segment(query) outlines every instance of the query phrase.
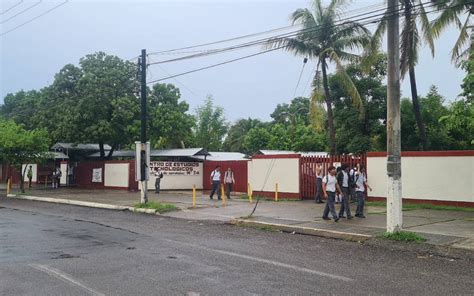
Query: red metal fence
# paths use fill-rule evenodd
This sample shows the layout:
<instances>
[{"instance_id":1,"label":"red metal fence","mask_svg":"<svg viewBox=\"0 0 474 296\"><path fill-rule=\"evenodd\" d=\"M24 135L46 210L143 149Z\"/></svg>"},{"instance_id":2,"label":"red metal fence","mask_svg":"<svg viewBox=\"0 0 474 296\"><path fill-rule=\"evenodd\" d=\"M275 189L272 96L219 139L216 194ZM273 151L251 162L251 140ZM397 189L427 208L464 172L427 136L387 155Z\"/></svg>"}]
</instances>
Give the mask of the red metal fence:
<instances>
[{"instance_id":1,"label":"red metal fence","mask_svg":"<svg viewBox=\"0 0 474 296\"><path fill-rule=\"evenodd\" d=\"M314 199L316 192L316 166L319 162L322 166L323 170L323 175L326 175L328 167L332 165L347 164L351 167L353 167L360 163L365 165L367 167L366 163L367 161L367 157L365 154L360 156L345 155L329 156L302 156L300 159L300 194L303 199Z\"/></svg>"},{"instance_id":2,"label":"red metal fence","mask_svg":"<svg viewBox=\"0 0 474 296\"><path fill-rule=\"evenodd\" d=\"M222 180L224 177L224 172L230 167L234 173L235 184L233 190L235 192L247 192L248 176L248 160L240 160L236 161L205 161L203 167L203 190L211 190L210 175L217 165L221 166L221 172Z\"/></svg>"}]
</instances>

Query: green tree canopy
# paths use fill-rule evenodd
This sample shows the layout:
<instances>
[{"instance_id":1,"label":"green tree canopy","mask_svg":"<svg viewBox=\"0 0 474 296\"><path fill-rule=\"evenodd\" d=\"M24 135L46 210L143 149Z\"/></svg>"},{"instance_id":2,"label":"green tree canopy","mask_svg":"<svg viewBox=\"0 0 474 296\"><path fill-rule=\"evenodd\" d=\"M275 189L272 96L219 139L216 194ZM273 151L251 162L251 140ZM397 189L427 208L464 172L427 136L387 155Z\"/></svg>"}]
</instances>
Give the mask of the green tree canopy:
<instances>
[{"instance_id":1,"label":"green tree canopy","mask_svg":"<svg viewBox=\"0 0 474 296\"><path fill-rule=\"evenodd\" d=\"M48 152L50 144L47 131L42 129L37 129L29 131L25 130L22 126L17 124L11 120L0 120L0 160L11 165L19 172L20 180L20 187L22 192L24 192L24 177L26 170L26 166L22 172L22 164L33 164L42 162L51 156Z\"/></svg>"},{"instance_id":2,"label":"green tree canopy","mask_svg":"<svg viewBox=\"0 0 474 296\"><path fill-rule=\"evenodd\" d=\"M224 137L227 133L228 127L226 120L224 116L224 111L222 107L214 105L212 96L208 96L204 104L204 105L198 107L196 111L196 120L197 120L195 136L195 142L198 147L202 147L209 151L220 151L222 147Z\"/></svg>"}]
</instances>

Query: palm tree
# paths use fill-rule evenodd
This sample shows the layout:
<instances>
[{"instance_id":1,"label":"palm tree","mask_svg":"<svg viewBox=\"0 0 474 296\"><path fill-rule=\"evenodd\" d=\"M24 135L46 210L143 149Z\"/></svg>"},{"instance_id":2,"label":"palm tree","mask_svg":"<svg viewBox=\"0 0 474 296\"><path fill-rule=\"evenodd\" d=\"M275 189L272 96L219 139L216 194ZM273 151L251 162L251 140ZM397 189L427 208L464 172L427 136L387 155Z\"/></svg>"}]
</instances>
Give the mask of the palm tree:
<instances>
[{"instance_id":1,"label":"palm tree","mask_svg":"<svg viewBox=\"0 0 474 296\"><path fill-rule=\"evenodd\" d=\"M355 86L345 71L344 72L343 62L348 61L355 61L359 59L359 55L349 52L354 49L361 49L368 45L370 41L370 32L362 25L353 21L348 21L338 24L342 9L350 1L344 0L332 0L327 7L323 7L321 0L313 0L311 10L306 8L302 9L298 9L291 14L291 19L293 24L301 24L302 28L295 37L277 38L273 39L268 42L267 47L272 48L282 48L295 54L317 60L318 64L321 68L323 83L324 99L326 104L329 135L330 151L331 155L336 153L336 138L332 108L332 100L328 83L328 64L335 63L337 72L341 77L344 82L344 86L346 90L356 106L362 111L362 106L360 96Z\"/></svg>"},{"instance_id":2,"label":"palm tree","mask_svg":"<svg viewBox=\"0 0 474 296\"><path fill-rule=\"evenodd\" d=\"M433 57L435 52L434 45L434 38L430 23L427 17L423 3L423 0L400 0L402 14L403 18L402 29L400 35L400 52L401 50L400 62L401 78L403 79L407 73L409 74L412 102L413 110L422 146L422 150L428 150L428 142L424 123L422 118L418 96L415 71L415 67L418 61L418 55L422 37L430 49ZM376 51L380 46L387 24L386 20L392 16L386 14L380 23L373 36L373 41L371 44L371 50ZM421 24L421 33L418 29Z\"/></svg>"},{"instance_id":3,"label":"palm tree","mask_svg":"<svg viewBox=\"0 0 474 296\"><path fill-rule=\"evenodd\" d=\"M459 36L452 50L451 59L458 66L460 66L463 60L468 60L470 49L474 46L473 41L474 37L472 32L473 27L471 23L471 15L474 14L474 2L471 0L433 0L433 2L437 3L438 7L441 11L440 15L432 22L432 26L433 34L437 39L444 29L453 24L460 30ZM462 22L462 15L466 15L466 19ZM466 43L468 43L468 47L463 48Z\"/></svg>"}]
</instances>

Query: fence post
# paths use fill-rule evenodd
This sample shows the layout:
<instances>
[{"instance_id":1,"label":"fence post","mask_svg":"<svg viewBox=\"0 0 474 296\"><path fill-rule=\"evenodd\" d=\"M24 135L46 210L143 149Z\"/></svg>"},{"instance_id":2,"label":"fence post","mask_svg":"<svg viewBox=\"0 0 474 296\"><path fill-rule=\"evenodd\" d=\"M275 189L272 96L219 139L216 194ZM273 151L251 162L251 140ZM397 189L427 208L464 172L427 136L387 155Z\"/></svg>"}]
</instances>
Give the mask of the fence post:
<instances>
[{"instance_id":1,"label":"fence post","mask_svg":"<svg viewBox=\"0 0 474 296\"><path fill-rule=\"evenodd\" d=\"M196 187L194 184L193 187L192 198L193 208L196 208Z\"/></svg>"}]
</instances>

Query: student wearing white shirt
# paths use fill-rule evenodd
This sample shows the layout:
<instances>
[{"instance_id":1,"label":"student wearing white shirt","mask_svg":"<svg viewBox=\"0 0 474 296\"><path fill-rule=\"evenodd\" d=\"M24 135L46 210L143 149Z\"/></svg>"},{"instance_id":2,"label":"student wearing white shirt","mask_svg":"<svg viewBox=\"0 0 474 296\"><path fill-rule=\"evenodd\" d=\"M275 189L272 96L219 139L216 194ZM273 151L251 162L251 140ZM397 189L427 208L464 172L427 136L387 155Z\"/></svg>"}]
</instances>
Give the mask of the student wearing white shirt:
<instances>
[{"instance_id":1,"label":"student wearing white shirt","mask_svg":"<svg viewBox=\"0 0 474 296\"><path fill-rule=\"evenodd\" d=\"M213 199L213 196L216 191L217 191L218 200L221 200L221 189L220 191L221 177L220 166L216 166L215 170L211 172L210 179L210 181L212 185L212 190L210 195L210 199Z\"/></svg>"},{"instance_id":2,"label":"student wearing white shirt","mask_svg":"<svg viewBox=\"0 0 474 296\"><path fill-rule=\"evenodd\" d=\"M327 220L331 220L328 216L330 211L332 215L335 222L339 222L339 218L336 213L334 205L336 192L342 192L338 184L336 176L336 169L333 165L328 168L328 175L325 176L322 181L323 185L323 192L324 196L327 200L322 219Z\"/></svg>"},{"instance_id":3,"label":"student wearing white shirt","mask_svg":"<svg viewBox=\"0 0 474 296\"><path fill-rule=\"evenodd\" d=\"M342 168L340 173L338 176L338 182L340 186L341 188L342 186L342 196L341 205L339 213L339 218L346 218L343 213L346 212L347 214L347 219L351 219L353 218L351 214L349 202L349 197L350 191L349 184L350 186L349 173L349 166L346 164L344 164L340 167Z\"/></svg>"},{"instance_id":4,"label":"student wearing white shirt","mask_svg":"<svg viewBox=\"0 0 474 296\"><path fill-rule=\"evenodd\" d=\"M322 165L319 163L317 163L316 166L316 187L315 202L318 203L323 203L322 198L323 194L322 193L322 186L323 172Z\"/></svg>"},{"instance_id":5,"label":"student wearing white shirt","mask_svg":"<svg viewBox=\"0 0 474 296\"><path fill-rule=\"evenodd\" d=\"M359 171L355 173L355 180L354 180L356 188L355 187L357 199L358 204L357 205L356 215L355 216L359 218L365 218L364 214L365 194L365 185L372 192L372 188L368 185L364 165L360 165Z\"/></svg>"}]
</instances>

